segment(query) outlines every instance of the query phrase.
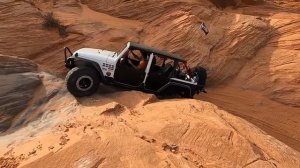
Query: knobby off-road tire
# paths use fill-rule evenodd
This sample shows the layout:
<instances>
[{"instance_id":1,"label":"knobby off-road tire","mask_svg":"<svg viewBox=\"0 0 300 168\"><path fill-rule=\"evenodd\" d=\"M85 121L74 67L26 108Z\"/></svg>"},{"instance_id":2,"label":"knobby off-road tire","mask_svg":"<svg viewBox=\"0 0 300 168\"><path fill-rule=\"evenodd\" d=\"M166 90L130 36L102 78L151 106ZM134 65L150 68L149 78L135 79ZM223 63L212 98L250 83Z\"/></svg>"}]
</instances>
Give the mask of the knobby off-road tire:
<instances>
[{"instance_id":1,"label":"knobby off-road tire","mask_svg":"<svg viewBox=\"0 0 300 168\"><path fill-rule=\"evenodd\" d=\"M206 84L207 76L207 70L204 68L199 66L200 67L196 67L194 70L195 74L196 73L198 77L198 88L200 91L203 90Z\"/></svg>"},{"instance_id":2,"label":"knobby off-road tire","mask_svg":"<svg viewBox=\"0 0 300 168\"><path fill-rule=\"evenodd\" d=\"M195 67L193 70L195 74L193 74L198 76L197 90L195 90L191 90L191 93L187 90L180 94L182 96L180 97L187 98L193 98L197 91L198 90L201 91L205 91L204 88L206 84L207 76L207 70L204 68L200 66L199 67Z\"/></svg>"},{"instance_id":3,"label":"knobby off-road tire","mask_svg":"<svg viewBox=\"0 0 300 168\"><path fill-rule=\"evenodd\" d=\"M195 94L193 91L191 94L189 90L185 90L187 91L184 91L178 94L183 98L188 98L193 99L193 98Z\"/></svg>"},{"instance_id":4,"label":"knobby off-road tire","mask_svg":"<svg viewBox=\"0 0 300 168\"><path fill-rule=\"evenodd\" d=\"M80 97L87 96L91 95L97 91L100 81L99 77L98 77L97 73L94 69L86 67L73 67L68 73L66 77L66 84L68 91L76 97Z\"/></svg>"}]
</instances>

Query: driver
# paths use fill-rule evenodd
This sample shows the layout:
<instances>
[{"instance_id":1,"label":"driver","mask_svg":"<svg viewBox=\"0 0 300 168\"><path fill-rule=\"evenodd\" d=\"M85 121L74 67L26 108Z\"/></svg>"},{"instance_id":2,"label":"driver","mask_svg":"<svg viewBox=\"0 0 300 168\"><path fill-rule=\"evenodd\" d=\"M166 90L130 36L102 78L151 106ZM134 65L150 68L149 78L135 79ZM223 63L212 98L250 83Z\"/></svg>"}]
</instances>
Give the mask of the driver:
<instances>
[{"instance_id":1,"label":"driver","mask_svg":"<svg viewBox=\"0 0 300 168\"><path fill-rule=\"evenodd\" d=\"M129 59L128 61L130 65L136 69L140 70L141 71L145 71L146 68L148 63L148 59L147 56L148 58L148 53L144 51L140 51L141 55L140 57L134 54L133 54L135 58L140 59L139 63L140 64L136 65Z\"/></svg>"}]
</instances>

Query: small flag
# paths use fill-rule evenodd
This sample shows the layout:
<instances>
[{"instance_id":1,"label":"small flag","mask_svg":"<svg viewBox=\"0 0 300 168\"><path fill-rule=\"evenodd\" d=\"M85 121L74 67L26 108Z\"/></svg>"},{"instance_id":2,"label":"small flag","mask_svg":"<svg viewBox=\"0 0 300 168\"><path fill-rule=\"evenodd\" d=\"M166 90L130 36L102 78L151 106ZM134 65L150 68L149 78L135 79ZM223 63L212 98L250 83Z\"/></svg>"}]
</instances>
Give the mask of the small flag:
<instances>
[{"instance_id":1,"label":"small flag","mask_svg":"<svg viewBox=\"0 0 300 168\"><path fill-rule=\"evenodd\" d=\"M200 27L203 32L207 35L209 32L209 31L207 27L204 22L201 22Z\"/></svg>"}]
</instances>

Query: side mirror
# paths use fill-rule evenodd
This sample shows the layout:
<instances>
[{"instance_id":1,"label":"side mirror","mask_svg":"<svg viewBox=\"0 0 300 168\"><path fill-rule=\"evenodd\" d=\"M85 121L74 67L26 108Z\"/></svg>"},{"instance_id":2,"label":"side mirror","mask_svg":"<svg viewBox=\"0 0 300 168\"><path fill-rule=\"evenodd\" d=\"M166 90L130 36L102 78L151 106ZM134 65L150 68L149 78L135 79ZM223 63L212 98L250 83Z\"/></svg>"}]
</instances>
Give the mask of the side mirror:
<instances>
[{"instance_id":1,"label":"side mirror","mask_svg":"<svg viewBox=\"0 0 300 168\"><path fill-rule=\"evenodd\" d=\"M120 63L123 64L125 63L125 58L122 57L120 60Z\"/></svg>"}]
</instances>

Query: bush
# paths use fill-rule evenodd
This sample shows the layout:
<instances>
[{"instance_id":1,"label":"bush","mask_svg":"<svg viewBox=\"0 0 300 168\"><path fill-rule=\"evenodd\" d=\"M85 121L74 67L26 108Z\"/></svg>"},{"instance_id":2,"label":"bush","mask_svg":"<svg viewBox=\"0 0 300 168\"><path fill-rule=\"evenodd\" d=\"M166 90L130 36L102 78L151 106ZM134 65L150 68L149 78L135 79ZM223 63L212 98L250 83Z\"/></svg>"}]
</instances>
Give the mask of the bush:
<instances>
[{"instance_id":1,"label":"bush","mask_svg":"<svg viewBox=\"0 0 300 168\"><path fill-rule=\"evenodd\" d=\"M234 0L210 0L210 2L211 2L218 8L224 9L225 8L229 6L236 6L237 4L238 3Z\"/></svg>"},{"instance_id":2,"label":"bush","mask_svg":"<svg viewBox=\"0 0 300 168\"><path fill-rule=\"evenodd\" d=\"M63 37L63 38L68 36L68 34L66 30L66 26L62 25L59 20L55 18L52 12L51 13L47 13L47 14L42 16L44 20L43 21L43 27L47 29L50 29L57 28L60 36Z\"/></svg>"},{"instance_id":3,"label":"bush","mask_svg":"<svg viewBox=\"0 0 300 168\"><path fill-rule=\"evenodd\" d=\"M42 16L44 20L43 23L43 27L48 28L57 28L61 26L61 24L59 20L54 17L53 13L47 13L47 14Z\"/></svg>"},{"instance_id":4,"label":"bush","mask_svg":"<svg viewBox=\"0 0 300 168\"><path fill-rule=\"evenodd\" d=\"M264 2L264 0L242 0L242 1L244 4L253 5L263 4Z\"/></svg>"}]
</instances>

